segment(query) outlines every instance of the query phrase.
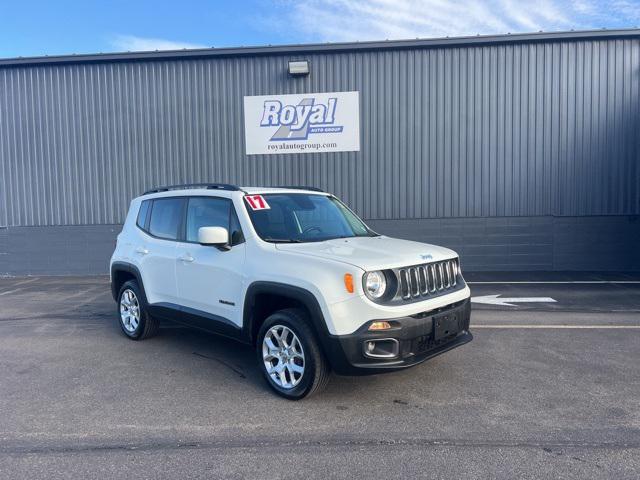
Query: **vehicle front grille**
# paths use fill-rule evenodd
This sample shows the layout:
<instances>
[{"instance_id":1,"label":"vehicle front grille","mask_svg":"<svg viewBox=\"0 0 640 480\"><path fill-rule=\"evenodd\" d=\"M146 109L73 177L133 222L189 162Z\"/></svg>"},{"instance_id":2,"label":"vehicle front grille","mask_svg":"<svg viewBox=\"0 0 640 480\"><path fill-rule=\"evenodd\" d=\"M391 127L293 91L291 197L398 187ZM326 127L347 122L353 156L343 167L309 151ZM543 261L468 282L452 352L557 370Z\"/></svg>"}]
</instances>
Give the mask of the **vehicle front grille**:
<instances>
[{"instance_id":1,"label":"vehicle front grille","mask_svg":"<svg viewBox=\"0 0 640 480\"><path fill-rule=\"evenodd\" d=\"M449 260L397 269L399 285L399 295L404 301L421 297L435 296L443 293L447 290L453 289L458 285L459 279L459 267L457 258Z\"/></svg>"}]
</instances>

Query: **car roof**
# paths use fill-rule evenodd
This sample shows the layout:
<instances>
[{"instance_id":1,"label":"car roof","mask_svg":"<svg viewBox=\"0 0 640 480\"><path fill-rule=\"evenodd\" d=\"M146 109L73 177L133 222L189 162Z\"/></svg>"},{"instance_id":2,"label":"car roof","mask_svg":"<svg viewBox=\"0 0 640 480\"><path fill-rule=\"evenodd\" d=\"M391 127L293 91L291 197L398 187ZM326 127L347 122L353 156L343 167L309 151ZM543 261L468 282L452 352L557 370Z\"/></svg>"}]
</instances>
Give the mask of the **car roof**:
<instances>
[{"instance_id":1,"label":"car roof","mask_svg":"<svg viewBox=\"0 0 640 480\"><path fill-rule=\"evenodd\" d=\"M302 193L328 196L331 194L315 189L308 189L304 187L264 187L248 186L246 187L239 187L235 190L221 189L197 188L186 187L182 188L161 189L160 191L150 191L138 197L141 200L177 196L212 196L230 198L236 193L253 195L260 194Z\"/></svg>"}]
</instances>

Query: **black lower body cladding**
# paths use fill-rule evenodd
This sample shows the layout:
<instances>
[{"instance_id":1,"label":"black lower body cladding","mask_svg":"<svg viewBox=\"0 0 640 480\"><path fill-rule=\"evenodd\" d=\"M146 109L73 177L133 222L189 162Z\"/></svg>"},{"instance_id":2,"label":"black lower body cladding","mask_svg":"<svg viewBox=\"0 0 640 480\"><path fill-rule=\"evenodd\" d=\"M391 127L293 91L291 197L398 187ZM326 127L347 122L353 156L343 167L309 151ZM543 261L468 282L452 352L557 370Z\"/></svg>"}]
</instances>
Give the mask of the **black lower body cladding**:
<instances>
[{"instance_id":1,"label":"black lower body cladding","mask_svg":"<svg viewBox=\"0 0 640 480\"><path fill-rule=\"evenodd\" d=\"M471 341L473 337L469 330L471 305L470 298L438 309L407 317L380 320L386 320L392 323L393 329L378 331L369 331L370 321L351 335L329 336L325 344L326 352L335 373L342 375L365 375L383 373L407 368L418 364L452 349L463 345ZM369 342L382 346L381 351L382 355L376 355L376 351L368 349Z\"/></svg>"}]
</instances>

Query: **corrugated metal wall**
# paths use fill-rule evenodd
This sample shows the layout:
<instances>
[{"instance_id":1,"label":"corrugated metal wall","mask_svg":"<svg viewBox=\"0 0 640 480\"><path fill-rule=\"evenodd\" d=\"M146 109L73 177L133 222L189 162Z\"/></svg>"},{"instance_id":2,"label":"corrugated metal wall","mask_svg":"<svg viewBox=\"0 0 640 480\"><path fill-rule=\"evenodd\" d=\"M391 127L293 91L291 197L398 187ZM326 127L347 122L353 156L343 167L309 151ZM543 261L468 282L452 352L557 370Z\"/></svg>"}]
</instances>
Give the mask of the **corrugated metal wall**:
<instances>
[{"instance_id":1,"label":"corrugated metal wall","mask_svg":"<svg viewBox=\"0 0 640 480\"><path fill-rule=\"evenodd\" d=\"M151 186L184 182L215 181L257 185L312 184L337 193L367 219L634 214L640 214L640 38L619 40L571 41L448 48L395 50L301 55L311 61L312 74L299 80L286 76L287 56L267 56L0 68L0 158L6 198L6 224L13 226L112 224L122 222L129 200ZM360 90L362 132L361 153L244 156L242 99L244 95Z\"/></svg>"},{"instance_id":2,"label":"corrugated metal wall","mask_svg":"<svg viewBox=\"0 0 640 480\"><path fill-rule=\"evenodd\" d=\"M0 133L0 215L0 228L6 227L8 223L7 210L7 176L9 169L9 159L4 154L5 148L4 144L5 140L5 135ZM1 105L0 108L0 132L8 131L9 128L7 123L8 119L6 115L2 114ZM4 232L0 232L0 235ZM1 255L4 252L0 252Z\"/></svg>"}]
</instances>

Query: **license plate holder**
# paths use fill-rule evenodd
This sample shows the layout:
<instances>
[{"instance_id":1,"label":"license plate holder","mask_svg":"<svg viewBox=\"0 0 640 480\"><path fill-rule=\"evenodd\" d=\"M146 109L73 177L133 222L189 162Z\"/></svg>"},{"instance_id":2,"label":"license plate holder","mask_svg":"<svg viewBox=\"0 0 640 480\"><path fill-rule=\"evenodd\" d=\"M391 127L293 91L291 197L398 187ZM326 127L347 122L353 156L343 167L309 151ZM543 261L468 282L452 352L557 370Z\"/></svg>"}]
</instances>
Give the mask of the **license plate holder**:
<instances>
[{"instance_id":1,"label":"license plate holder","mask_svg":"<svg viewBox=\"0 0 640 480\"><path fill-rule=\"evenodd\" d=\"M459 324L459 319L457 314L453 313L449 313L444 315L434 317L433 321L434 325L434 339L437 341L450 336L454 335L458 333L460 329Z\"/></svg>"}]
</instances>

